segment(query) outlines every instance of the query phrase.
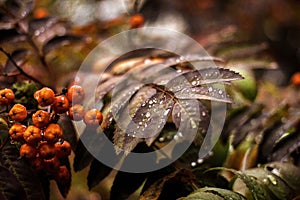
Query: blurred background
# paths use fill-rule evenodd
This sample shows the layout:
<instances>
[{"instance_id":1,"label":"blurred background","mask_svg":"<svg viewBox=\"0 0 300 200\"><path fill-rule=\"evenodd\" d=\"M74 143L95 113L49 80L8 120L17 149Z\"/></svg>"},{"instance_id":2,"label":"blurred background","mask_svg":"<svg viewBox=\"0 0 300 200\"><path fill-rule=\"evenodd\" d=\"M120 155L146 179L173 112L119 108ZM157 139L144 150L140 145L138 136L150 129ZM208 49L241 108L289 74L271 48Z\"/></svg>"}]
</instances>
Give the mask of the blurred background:
<instances>
[{"instance_id":1,"label":"blurred background","mask_svg":"<svg viewBox=\"0 0 300 200\"><path fill-rule=\"evenodd\" d=\"M256 69L256 77L260 79L264 78L278 86L285 86L289 84L292 76L300 70L300 0L294 0L184 0L140 0L138 6L134 6L136 1L130 0L36 0L33 17L40 18L47 16L55 16L65 19L75 33L91 36L96 43L129 28L123 24L132 15L138 12L145 17L145 26L155 26L169 28L187 34L203 45L205 49L213 55L222 57L226 60L236 60L241 67ZM93 200L107 198L107 192L111 181L109 177L91 191L86 186L87 169L73 174L72 187L68 199ZM51 195L51 199L61 199L58 193ZM53 191L57 189L53 183Z\"/></svg>"},{"instance_id":2,"label":"blurred background","mask_svg":"<svg viewBox=\"0 0 300 200\"><path fill-rule=\"evenodd\" d=\"M127 27L122 27L122 19L127 17L135 12L141 12L145 18L145 26L158 26L173 29L187 34L198 41L205 47L209 49L212 45L216 43L229 46L229 43L237 45L242 43L253 44L266 44L268 47L268 52L278 64L280 73L273 73L271 79L278 84L287 84L291 75L300 68L299 64L300 62L300 2L297 0L266 0L262 1L248 0L139 0L138 9L134 10L134 0L42 0L36 1L35 16L48 14L61 17L69 20L73 25L78 27L95 25L100 29L106 26L113 26L118 28L113 29L114 33L127 29ZM98 34L103 39L109 35Z\"/></svg>"}]
</instances>

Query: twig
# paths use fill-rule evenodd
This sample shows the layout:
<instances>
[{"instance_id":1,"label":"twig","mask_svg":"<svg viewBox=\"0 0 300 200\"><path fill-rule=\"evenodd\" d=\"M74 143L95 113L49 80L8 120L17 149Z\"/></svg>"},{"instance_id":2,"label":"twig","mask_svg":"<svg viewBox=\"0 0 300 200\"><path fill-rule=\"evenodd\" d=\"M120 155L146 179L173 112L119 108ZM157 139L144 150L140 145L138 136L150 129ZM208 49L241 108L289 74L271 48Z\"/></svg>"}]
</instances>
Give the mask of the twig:
<instances>
[{"instance_id":1,"label":"twig","mask_svg":"<svg viewBox=\"0 0 300 200\"><path fill-rule=\"evenodd\" d=\"M34 77L26 73L15 61L12 56L1 47L0 46L0 51L6 55L7 57L18 70L21 74L33 81L38 83L43 86L45 86L44 84Z\"/></svg>"},{"instance_id":2,"label":"twig","mask_svg":"<svg viewBox=\"0 0 300 200\"><path fill-rule=\"evenodd\" d=\"M0 149L1 151L6 144L7 144L10 139L10 137L8 136L3 143L3 144L0 145Z\"/></svg>"},{"instance_id":3,"label":"twig","mask_svg":"<svg viewBox=\"0 0 300 200\"><path fill-rule=\"evenodd\" d=\"M138 13L138 8L141 0L135 0L133 8L134 13Z\"/></svg>"}]
</instances>

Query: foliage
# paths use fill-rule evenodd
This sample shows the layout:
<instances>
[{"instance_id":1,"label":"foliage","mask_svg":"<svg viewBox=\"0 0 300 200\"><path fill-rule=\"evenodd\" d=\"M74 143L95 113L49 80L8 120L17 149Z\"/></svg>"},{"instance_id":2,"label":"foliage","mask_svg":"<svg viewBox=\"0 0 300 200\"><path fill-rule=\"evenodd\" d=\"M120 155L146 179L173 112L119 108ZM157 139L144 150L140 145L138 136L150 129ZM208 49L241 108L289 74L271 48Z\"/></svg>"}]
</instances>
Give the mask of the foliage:
<instances>
[{"instance_id":1,"label":"foliage","mask_svg":"<svg viewBox=\"0 0 300 200\"><path fill-rule=\"evenodd\" d=\"M259 85L255 76L261 70L275 69L279 66L270 53L268 43L250 42L241 36L233 26L227 26L199 40L209 52L216 57L203 57L188 53L183 56L152 49L133 51L119 58L107 58L113 60L104 74L96 89L96 104L101 106L104 121L97 130L86 127L79 137L73 121L69 119L69 113L59 114L51 114L51 119L62 127L64 134L62 139L70 142L74 155L60 160L61 165L76 172L87 170L86 182L89 190L94 190L105 179L112 179L112 185L109 191L111 200L127 199L134 193L141 199L157 200L164 199L254 199L292 199L300 196L299 191L299 125L300 119L296 104L283 102L271 110L265 102L262 104L256 101L259 96ZM121 28L138 27L143 24L132 24L132 18L124 17L101 23L101 28L96 22L86 26L77 27L65 20L47 15L39 17L33 14L35 1L5 0L0 2L0 53L1 88L11 88L15 95L14 104L22 104L27 108L29 117L22 123L28 125L32 124L31 115L40 107L34 97L34 93L43 86L51 87L57 95L64 94L64 88L73 81L80 64L93 47L106 36ZM0 199L50 199L50 181L55 180L62 196L66 198L71 186L71 176L65 180L59 180L50 173L34 170L29 162L19 153L22 142L11 140L8 132L13 124L8 113L11 105L1 105L0 126ZM106 136L114 145L116 158L123 157L123 165L130 163L130 152L141 153L152 152L165 146L173 139L177 138L178 145L187 141L183 140L192 137L193 142L182 156L172 164L156 171L144 173L132 173L114 170L97 160L88 150L83 141L99 142ZM198 158L198 151L207 133L211 112L211 102L228 105L228 113L222 135L212 151L205 158ZM151 6L150 1L127 1L132 7L129 13L134 17L139 10L147 16L147 6ZM92 76L94 68L101 67L102 61L98 61L84 78L88 79ZM197 134L193 136L183 130L197 128ZM99 152L105 149L106 144L100 143ZM207 63L213 63L218 66L212 69ZM153 156L153 163L159 158ZM100 137L99 130L104 132Z\"/></svg>"}]
</instances>

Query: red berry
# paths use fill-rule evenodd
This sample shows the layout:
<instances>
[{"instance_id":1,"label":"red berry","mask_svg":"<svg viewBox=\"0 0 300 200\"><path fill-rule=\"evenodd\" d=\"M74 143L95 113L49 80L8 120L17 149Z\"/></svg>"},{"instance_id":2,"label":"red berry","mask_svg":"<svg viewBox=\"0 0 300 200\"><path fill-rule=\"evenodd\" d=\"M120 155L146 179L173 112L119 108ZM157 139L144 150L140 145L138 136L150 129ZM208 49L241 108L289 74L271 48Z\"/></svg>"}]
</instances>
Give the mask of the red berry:
<instances>
[{"instance_id":1,"label":"red berry","mask_svg":"<svg viewBox=\"0 0 300 200\"><path fill-rule=\"evenodd\" d=\"M0 90L0 105L8 105L13 102L15 97L13 91L10 89L5 88L5 89Z\"/></svg>"},{"instance_id":2,"label":"red berry","mask_svg":"<svg viewBox=\"0 0 300 200\"><path fill-rule=\"evenodd\" d=\"M39 152L39 155L44 159L48 160L53 158L54 156L55 158L56 152L55 148L53 144L50 144L45 142L40 144L39 144L38 148Z\"/></svg>"},{"instance_id":3,"label":"red berry","mask_svg":"<svg viewBox=\"0 0 300 200\"><path fill-rule=\"evenodd\" d=\"M99 110L95 109L90 109L92 110L87 111L84 116L84 121L87 126L94 128L100 125L103 119L103 115L102 114Z\"/></svg>"},{"instance_id":4,"label":"red berry","mask_svg":"<svg viewBox=\"0 0 300 200\"><path fill-rule=\"evenodd\" d=\"M298 72L294 74L293 75L291 78L291 83L296 86L300 86L300 72Z\"/></svg>"},{"instance_id":5,"label":"red berry","mask_svg":"<svg viewBox=\"0 0 300 200\"><path fill-rule=\"evenodd\" d=\"M60 96L56 96L54 102L51 107L52 107L52 108L55 112L60 114L63 113L67 112L69 109L69 101L66 97L65 95L58 95Z\"/></svg>"},{"instance_id":6,"label":"red berry","mask_svg":"<svg viewBox=\"0 0 300 200\"><path fill-rule=\"evenodd\" d=\"M42 138L41 130L38 127L34 126L28 126L23 135L24 140L29 144L33 145L37 145L39 141L40 142Z\"/></svg>"},{"instance_id":7,"label":"red berry","mask_svg":"<svg viewBox=\"0 0 300 200\"><path fill-rule=\"evenodd\" d=\"M62 139L63 133L63 132L61 128L58 124L51 124L45 129L44 133L44 137L46 141L50 143L54 143L58 142L61 137Z\"/></svg>"},{"instance_id":8,"label":"red berry","mask_svg":"<svg viewBox=\"0 0 300 200\"><path fill-rule=\"evenodd\" d=\"M15 121L20 122L24 120L25 118L26 120L27 115L27 111L26 107L20 104L16 104L10 109L9 114L10 118Z\"/></svg>"},{"instance_id":9,"label":"red berry","mask_svg":"<svg viewBox=\"0 0 300 200\"><path fill-rule=\"evenodd\" d=\"M39 105L43 106L47 106L52 104L54 102L55 94L53 90L47 87L45 87L40 90L36 91L34 94L34 98L38 101Z\"/></svg>"},{"instance_id":10,"label":"red berry","mask_svg":"<svg viewBox=\"0 0 300 200\"><path fill-rule=\"evenodd\" d=\"M82 120L85 114L85 111L82 105L78 104L73 105L72 107L70 107L69 111L69 115L71 119L75 121L79 121Z\"/></svg>"},{"instance_id":11,"label":"red berry","mask_svg":"<svg viewBox=\"0 0 300 200\"><path fill-rule=\"evenodd\" d=\"M68 100L71 102L75 104L80 103L83 101L85 95L84 91L82 87L78 85L73 85L68 89L67 96Z\"/></svg>"},{"instance_id":12,"label":"red berry","mask_svg":"<svg viewBox=\"0 0 300 200\"><path fill-rule=\"evenodd\" d=\"M20 155L21 157L25 157L29 159L32 158L34 158L36 156L37 152L35 147L29 146L31 145L24 143L26 144L23 144L20 148Z\"/></svg>"},{"instance_id":13,"label":"red berry","mask_svg":"<svg viewBox=\"0 0 300 200\"><path fill-rule=\"evenodd\" d=\"M42 158L38 156L38 157L31 158L29 161L30 165L37 171L41 171L44 167L44 163Z\"/></svg>"},{"instance_id":14,"label":"red berry","mask_svg":"<svg viewBox=\"0 0 300 200\"><path fill-rule=\"evenodd\" d=\"M55 143L56 156L59 158L64 158L68 157L71 153L71 147L70 143L64 140L62 143Z\"/></svg>"},{"instance_id":15,"label":"red berry","mask_svg":"<svg viewBox=\"0 0 300 200\"><path fill-rule=\"evenodd\" d=\"M45 159L43 160L44 164L44 166L47 172L54 173L56 173L58 170L60 166L60 162L58 158L56 157L54 157L50 159Z\"/></svg>"},{"instance_id":16,"label":"red berry","mask_svg":"<svg viewBox=\"0 0 300 200\"><path fill-rule=\"evenodd\" d=\"M50 120L50 114L48 112L41 110L39 110L33 114L32 117L33 124L37 127L41 128L47 126L49 124Z\"/></svg>"},{"instance_id":17,"label":"red berry","mask_svg":"<svg viewBox=\"0 0 300 200\"><path fill-rule=\"evenodd\" d=\"M10 136L13 140L18 141L20 142L24 140L23 137L23 135L27 127L21 124L14 124L9 130L9 132Z\"/></svg>"},{"instance_id":18,"label":"red berry","mask_svg":"<svg viewBox=\"0 0 300 200\"><path fill-rule=\"evenodd\" d=\"M139 14L137 14L133 15L130 19L130 27L133 28L138 28L142 26L143 26L144 22L144 18L143 15Z\"/></svg>"},{"instance_id":19,"label":"red berry","mask_svg":"<svg viewBox=\"0 0 300 200\"><path fill-rule=\"evenodd\" d=\"M71 178L70 172L66 166L65 165L61 165L63 166L60 166L55 176L55 180L61 184L63 185L68 184L69 180L70 182L70 176Z\"/></svg>"}]
</instances>

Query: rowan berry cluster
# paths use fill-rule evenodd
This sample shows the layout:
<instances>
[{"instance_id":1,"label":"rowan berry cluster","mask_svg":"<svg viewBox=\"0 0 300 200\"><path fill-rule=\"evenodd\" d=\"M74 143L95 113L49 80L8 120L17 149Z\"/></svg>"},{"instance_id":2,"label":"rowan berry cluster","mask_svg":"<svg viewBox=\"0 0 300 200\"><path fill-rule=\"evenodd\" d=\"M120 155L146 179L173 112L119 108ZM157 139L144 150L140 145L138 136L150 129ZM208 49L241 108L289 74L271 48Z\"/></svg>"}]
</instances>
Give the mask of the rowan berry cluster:
<instances>
[{"instance_id":1,"label":"rowan berry cluster","mask_svg":"<svg viewBox=\"0 0 300 200\"><path fill-rule=\"evenodd\" d=\"M76 121L83 120L88 127L96 128L101 124L103 117L101 112L96 109L91 109L86 112L81 104L84 99L84 91L82 87L78 85L71 85L68 89L64 89L61 94L56 94L52 89L45 87L35 92L34 97L37 101L41 109L35 110L33 112L29 112L26 107L20 104L14 104L11 108L8 113L9 118L12 123L9 130L9 134L12 141L20 143L20 156L26 158L30 164L35 170L39 171L43 170L49 174L57 180L66 180L70 178L70 173L68 169L65 165L61 165L61 161L69 156L71 152L71 146L69 142L63 139L63 131L61 127L56 121L60 114L65 113L73 120ZM2 89L0 92L0 105L5 105L7 106L13 103L15 97L13 91L10 89Z\"/></svg>"}]
</instances>

